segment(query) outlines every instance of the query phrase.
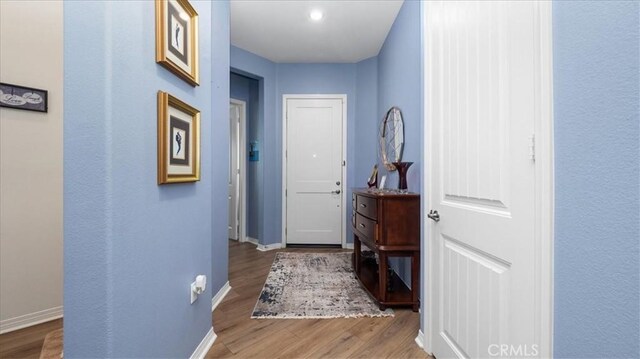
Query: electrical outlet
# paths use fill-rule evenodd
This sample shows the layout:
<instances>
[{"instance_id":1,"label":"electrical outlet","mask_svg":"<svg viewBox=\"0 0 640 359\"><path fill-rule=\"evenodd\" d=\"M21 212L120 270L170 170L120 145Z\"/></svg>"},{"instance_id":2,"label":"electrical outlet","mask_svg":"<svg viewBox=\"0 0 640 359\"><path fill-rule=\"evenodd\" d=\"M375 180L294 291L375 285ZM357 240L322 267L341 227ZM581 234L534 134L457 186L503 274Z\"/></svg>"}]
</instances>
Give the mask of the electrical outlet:
<instances>
[{"instance_id":1,"label":"electrical outlet","mask_svg":"<svg viewBox=\"0 0 640 359\"><path fill-rule=\"evenodd\" d=\"M197 300L198 296L197 292L196 291L196 282L192 282L190 286L190 296L191 304L192 304Z\"/></svg>"}]
</instances>

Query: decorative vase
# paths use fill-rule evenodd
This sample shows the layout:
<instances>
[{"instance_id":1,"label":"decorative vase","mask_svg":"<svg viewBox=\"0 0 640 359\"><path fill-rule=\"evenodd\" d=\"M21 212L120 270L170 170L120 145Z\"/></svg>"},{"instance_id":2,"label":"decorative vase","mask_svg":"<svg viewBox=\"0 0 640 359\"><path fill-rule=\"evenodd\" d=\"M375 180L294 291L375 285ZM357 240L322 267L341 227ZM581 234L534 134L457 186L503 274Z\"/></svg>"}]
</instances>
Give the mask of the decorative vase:
<instances>
[{"instance_id":1,"label":"decorative vase","mask_svg":"<svg viewBox=\"0 0 640 359\"><path fill-rule=\"evenodd\" d=\"M412 162L394 162L392 163L398 171L399 180L398 187L399 190L404 192L407 191L408 186L407 185L407 181L406 177L409 167L414 163Z\"/></svg>"}]
</instances>

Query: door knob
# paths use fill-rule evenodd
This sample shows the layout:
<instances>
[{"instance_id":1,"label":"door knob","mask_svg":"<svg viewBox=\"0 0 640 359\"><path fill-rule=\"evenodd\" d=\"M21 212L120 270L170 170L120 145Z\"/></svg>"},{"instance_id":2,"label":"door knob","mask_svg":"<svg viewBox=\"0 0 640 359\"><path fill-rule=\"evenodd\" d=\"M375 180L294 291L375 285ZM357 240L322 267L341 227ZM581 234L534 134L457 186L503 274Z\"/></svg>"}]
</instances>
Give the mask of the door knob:
<instances>
[{"instance_id":1,"label":"door knob","mask_svg":"<svg viewBox=\"0 0 640 359\"><path fill-rule=\"evenodd\" d=\"M438 222L440 221L440 217L438 211L436 210L431 210L428 215L428 218L432 219L433 221Z\"/></svg>"},{"instance_id":2,"label":"door knob","mask_svg":"<svg viewBox=\"0 0 640 359\"><path fill-rule=\"evenodd\" d=\"M342 183L340 181L336 181L336 185L340 186L339 185Z\"/></svg>"},{"instance_id":3,"label":"door knob","mask_svg":"<svg viewBox=\"0 0 640 359\"><path fill-rule=\"evenodd\" d=\"M339 194L342 192L339 190L335 190L337 191L333 191L330 193L335 194Z\"/></svg>"}]
</instances>

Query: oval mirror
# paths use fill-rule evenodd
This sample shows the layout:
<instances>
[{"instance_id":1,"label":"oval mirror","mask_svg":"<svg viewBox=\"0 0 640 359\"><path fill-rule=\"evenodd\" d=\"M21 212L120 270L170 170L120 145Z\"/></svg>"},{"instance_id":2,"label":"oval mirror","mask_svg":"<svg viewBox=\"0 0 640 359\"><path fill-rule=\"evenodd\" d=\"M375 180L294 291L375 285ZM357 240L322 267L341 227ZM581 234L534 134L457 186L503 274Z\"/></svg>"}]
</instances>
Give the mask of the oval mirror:
<instances>
[{"instance_id":1,"label":"oval mirror","mask_svg":"<svg viewBox=\"0 0 640 359\"><path fill-rule=\"evenodd\" d=\"M379 136L380 148L382 162L386 169L390 171L396 170L396 167L392 164L392 162L401 162L404 144L404 126L401 112L399 108L394 106L388 110L381 124Z\"/></svg>"}]
</instances>

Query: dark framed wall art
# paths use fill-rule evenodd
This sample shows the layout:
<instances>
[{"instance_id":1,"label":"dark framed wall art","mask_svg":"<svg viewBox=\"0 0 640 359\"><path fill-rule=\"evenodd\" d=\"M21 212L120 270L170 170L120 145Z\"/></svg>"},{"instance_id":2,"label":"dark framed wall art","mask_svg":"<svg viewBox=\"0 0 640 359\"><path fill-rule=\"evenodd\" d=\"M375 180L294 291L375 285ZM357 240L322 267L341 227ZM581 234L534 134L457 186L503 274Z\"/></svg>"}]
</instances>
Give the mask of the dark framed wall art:
<instances>
[{"instance_id":1,"label":"dark framed wall art","mask_svg":"<svg viewBox=\"0 0 640 359\"><path fill-rule=\"evenodd\" d=\"M165 92L158 91L158 184L186 182L200 181L200 111L169 94Z\"/></svg>"},{"instance_id":2,"label":"dark framed wall art","mask_svg":"<svg viewBox=\"0 0 640 359\"><path fill-rule=\"evenodd\" d=\"M12 108L17 109L41 112L48 112L48 91L44 90L5 83L0 83L0 107Z\"/></svg>"},{"instance_id":3,"label":"dark framed wall art","mask_svg":"<svg viewBox=\"0 0 640 359\"><path fill-rule=\"evenodd\" d=\"M198 15L188 0L156 0L156 62L160 64L189 83L193 86L199 85L198 27Z\"/></svg>"}]
</instances>

